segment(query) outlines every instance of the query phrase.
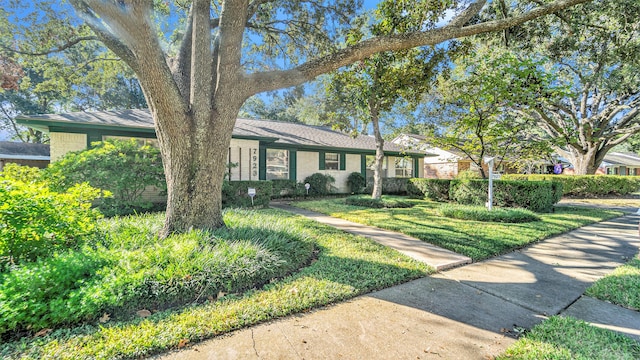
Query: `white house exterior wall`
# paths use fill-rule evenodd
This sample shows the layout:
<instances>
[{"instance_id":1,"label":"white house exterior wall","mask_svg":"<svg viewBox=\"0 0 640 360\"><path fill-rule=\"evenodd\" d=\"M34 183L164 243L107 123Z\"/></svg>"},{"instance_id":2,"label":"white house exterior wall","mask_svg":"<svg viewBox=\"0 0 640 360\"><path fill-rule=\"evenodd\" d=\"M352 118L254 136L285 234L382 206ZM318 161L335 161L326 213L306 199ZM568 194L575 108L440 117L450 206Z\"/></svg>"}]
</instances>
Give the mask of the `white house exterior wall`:
<instances>
[{"instance_id":1,"label":"white house exterior wall","mask_svg":"<svg viewBox=\"0 0 640 360\"><path fill-rule=\"evenodd\" d=\"M302 182L308 176L314 173L321 172L317 169L319 169L319 153L315 152L297 151L297 165L296 178L298 182Z\"/></svg>"},{"instance_id":2,"label":"white house exterior wall","mask_svg":"<svg viewBox=\"0 0 640 360\"><path fill-rule=\"evenodd\" d=\"M230 169L230 180L259 180L259 141L253 140L231 139L229 151L229 162L239 165Z\"/></svg>"},{"instance_id":3,"label":"white house exterior wall","mask_svg":"<svg viewBox=\"0 0 640 360\"><path fill-rule=\"evenodd\" d=\"M333 176L335 179L336 192L341 193L348 193L350 190L347 183L347 179L349 175L353 172L361 172L360 164L361 160L361 156L356 154L346 154L346 165L345 170L326 170L318 171L325 174Z\"/></svg>"},{"instance_id":4,"label":"white house exterior wall","mask_svg":"<svg viewBox=\"0 0 640 360\"><path fill-rule=\"evenodd\" d=\"M70 133L50 132L50 156L51 162L57 161L69 152L83 150L87 147L87 134Z\"/></svg>"}]
</instances>

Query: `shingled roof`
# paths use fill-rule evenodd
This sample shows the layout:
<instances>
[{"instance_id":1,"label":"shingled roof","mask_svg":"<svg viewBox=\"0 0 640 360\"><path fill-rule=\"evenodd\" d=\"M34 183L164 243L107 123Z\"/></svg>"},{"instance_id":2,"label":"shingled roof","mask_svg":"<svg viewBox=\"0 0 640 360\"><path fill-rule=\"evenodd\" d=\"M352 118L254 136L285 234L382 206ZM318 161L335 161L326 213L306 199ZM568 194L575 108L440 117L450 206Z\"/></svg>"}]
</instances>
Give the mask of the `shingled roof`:
<instances>
[{"instance_id":1,"label":"shingled roof","mask_svg":"<svg viewBox=\"0 0 640 360\"><path fill-rule=\"evenodd\" d=\"M35 160L49 160L50 152L50 148L48 144L39 144L19 142L0 141L0 159L12 159Z\"/></svg>"},{"instance_id":2,"label":"shingled roof","mask_svg":"<svg viewBox=\"0 0 640 360\"><path fill-rule=\"evenodd\" d=\"M302 148L332 148L362 150L375 150L375 140L372 136L361 135L353 137L325 126L314 126L294 123L264 120L237 119L233 132L233 137L246 138L263 138L284 146L289 145ZM62 126L72 124L75 128L84 124L88 128L94 127L136 130L154 130L153 120L148 110L133 110L90 112L76 112L61 114L52 114L21 116L17 119L19 123L48 131L43 128L44 124ZM389 142L385 142L384 150L389 152L413 154L425 154L415 150L406 151L399 145Z\"/></svg>"}]
</instances>

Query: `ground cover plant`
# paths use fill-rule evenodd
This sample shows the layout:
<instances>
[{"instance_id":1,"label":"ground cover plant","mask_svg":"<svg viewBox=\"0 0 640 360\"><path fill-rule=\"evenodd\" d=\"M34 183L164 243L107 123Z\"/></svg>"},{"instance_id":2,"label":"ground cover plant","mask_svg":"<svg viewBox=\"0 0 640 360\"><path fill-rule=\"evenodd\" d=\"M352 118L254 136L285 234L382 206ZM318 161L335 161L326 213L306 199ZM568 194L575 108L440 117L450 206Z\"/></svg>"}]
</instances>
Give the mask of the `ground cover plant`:
<instances>
[{"instance_id":1,"label":"ground cover plant","mask_svg":"<svg viewBox=\"0 0 640 360\"><path fill-rule=\"evenodd\" d=\"M538 214L541 220L522 224L492 223L452 219L438 215L438 209L444 204L431 201L408 199L416 204L413 208L393 209L377 209L357 207L345 204L343 199L324 200L297 202L296 206L352 221L404 233L422 240L470 257L476 261L499 255L555 235L595 222L619 216L621 212L600 209L559 207L552 213Z\"/></svg>"},{"instance_id":2,"label":"ground cover plant","mask_svg":"<svg viewBox=\"0 0 640 360\"><path fill-rule=\"evenodd\" d=\"M115 289L140 289L138 285L151 281L153 291L133 294L145 300L176 294L179 298L203 291L202 297L185 306L163 310L155 304L143 309L130 303L138 300L121 298L121 307L91 315L100 317L79 326L60 326L51 330L45 328L37 334L35 328L26 330L19 339L8 335L0 345L0 358L93 358L98 359L135 358L182 346L245 326L339 301L429 274L432 270L424 265L362 237L355 237L306 219L276 210L230 210L225 213L225 220L230 228L229 240L221 248L230 256L223 260L204 260L215 244L192 246L203 238L201 232L193 232L183 235L176 241L158 241L155 234L162 226L162 215L157 214L104 220L102 226L112 237L108 239L108 251L104 251L106 268L98 255L94 266L83 261L74 262L93 269L102 277L93 285L100 286L104 283ZM210 285L205 269L216 268L210 262L222 261L229 266L224 275L226 280ZM286 253L287 261L279 261L255 246L271 242L270 251ZM8 290L19 291L21 286L8 284L4 274L1 279ZM124 279L109 271L114 266L118 267ZM130 318L125 310L135 310L140 314ZM259 228L267 228L269 237ZM19 273L15 277L26 283ZM196 248L202 255L193 253Z\"/></svg>"},{"instance_id":3,"label":"ground cover plant","mask_svg":"<svg viewBox=\"0 0 640 360\"><path fill-rule=\"evenodd\" d=\"M471 220L485 222L519 223L523 223L535 221L539 221L540 217L533 212L529 210L517 208L493 208L490 212L485 206L476 206L449 204L444 204L438 208L438 214L445 217L463 220Z\"/></svg>"},{"instance_id":4,"label":"ground cover plant","mask_svg":"<svg viewBox=\"0 0 640 360\"><path fill-rule=\"evenodd\" d=\"M555 359L559 360L568 359L614 359L618 360L640 358L640 343L630 338L609 330L594 327L582 321L567 317L554 316L539 324L506 350L506 352L497 359Z\"/></svg>"},{"instance_id":5,"label":"ground cover plant","mask_svg":"<svg viewBox=\"0 0 640 360\"><path fill-rule=\"evenodd\" d=\"M105 235L100 244L75 251L60 252L32 263L16 265L0 277L0 335L32 329L36 331L95 319L108 312L111 317L126 318L142 309L159 310L192 302L201 302L220 293L240 292L263 284L273 279L292 273L310 261L315 247L308 238L295 231L295 226L273 216L249 215L240 211L226 213L227 227L210 232L195 231L162 239L158 237L161 214L122 218L104 222L102 231Z\"/></svg>"},{"instance_id":6,"label":"ground cover plant","mask_svg":"<svg viewBox=\"0 0 640 360\"><path fill-rule=\"evenodd\" d=\"M600 279L587 289L586 295L634 310L640 311L640 255L637 255L626 264L617 268L611 273Z\"/></svg>"}]
</instances>

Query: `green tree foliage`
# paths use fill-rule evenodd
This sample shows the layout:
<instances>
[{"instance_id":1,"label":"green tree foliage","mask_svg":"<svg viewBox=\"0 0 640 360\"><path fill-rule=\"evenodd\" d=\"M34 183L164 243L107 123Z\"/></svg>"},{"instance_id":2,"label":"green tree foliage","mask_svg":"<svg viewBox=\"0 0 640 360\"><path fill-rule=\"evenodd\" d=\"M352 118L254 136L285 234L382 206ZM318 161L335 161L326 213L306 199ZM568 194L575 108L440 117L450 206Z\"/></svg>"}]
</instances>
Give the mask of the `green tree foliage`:
<instances>
[{"instance_id":1,"label":"green tree foliage","mask_svg":"<svg viewBox=\"0 0 640 360\"><path fill-rule=\"evenodd\" d=\"M512 94L530 94L536 101L524 102L517 98L513 107L520 115L534 119L544 132L556 152L566 158L572 163L577 174L593 174L608 151L640 131L640 59L637 55L640 51L640 3L634 0L589 2L551 17L518 27L498 40L490 39L494 47L502 45L523 60L533 51L540 54L541 63L536 65L528 79L540 87L532 87L530 82L513 88ZM505 7L507 12L524 11L510 2ZM554 77L552 82L544 80L549 76Z\"/></svg>"},{"instance_id":2,"label":"green tree foliage","mask_svg":"<svg viewBox=\"0 0 640 360\"><path fill-rule=\"evenodd\" d=\"M9 59L23 71L20 81L13 81L13 86L0 93L0 128L6 130L18 140L28 142L46 142L48 138L40 132L22 127L13 122L18 114L33 114L50 113L56 111L74 111L124 109L146 107L142 91L132 71L110 51L96 41L89 28L76 22L68 5L48 0L36 3L29 1L10 1L0 12L0 58ZM52 49L61 51L50 53ZM68 46L70 41L75 46Z\"/></svg>"},{"instance_id":3,"label":"green tree foliage","mask_svg":"<svg viewBox=\"0 0 640 360\"><path fill-rule=\"evenodd\" d=\"M549 158L551 150L546 143L538 141L531 121L519 115L512 107L522 104L528 104L536 102L541 93L536 89L549 87L553 80L552 76L534 70L542 64L536 58L520 59L511 53L480 45L476 45L471 55L458 59L455 64L455 70L450 78L440 78L437 89L430 101L432 107L430 113L439 125L430 132L430 145L448 149L453 149L463 154L479 168L483 177L487 176L483 167L483 159L487 156L497 157L497 166L506 161L512 164L524 166L530 162L540 161ZM524 90L514 94L514 89ZM536 79L535 85L531 81L532 77Z\"/></svg>"},{"instance_id":4,"label":"green tree foliage","mask_svg":"<svg viewBox=\"0 0 640 360\"><path fill-rule=\"evenodd\" d=\"M96 220L101 215L97 210L91 209L92 201L101 196L101 191L91 187L85 183L75 185L60 193L50 190L48 183L42 180L37 169L22 170L18 165L8 164L0 177L0 271L8 265L50 256L55 252L76 248L93 236L96 231Z\"/></svg>"},{"instance_id":5,"label":"green tree foliage","mask_svg":"<svg viewBox=\"0 0 640 360\"><path fill-rule=\"evenodd\" d=\"M457 43L453 43L446 47L437 48L433 47L416 48L397 52L380 52L338 71L332 75L327 88L327 94L330 110L327 115L334 126L351 132L355 135L359 133L367 133L367 127L371 125L376 141L376 154L374 166L374 180L372 196L375 200L382 196L382 163L384 156L384 141L380 128L380 117L389 113L399 104L413 111L424 94L430 89L436 76L447 68L443 65L449 52L455 52L459 47ZM455 4L442 2L440 7L433 7L432 4L404 2L382 2L371 20L369 16L356 19L354 28L347 36L347 44L354 44L360 41L369 33L373 36L380 36L405 33L415 31L424 27L433 28L446 10Z\"/></svg>"},{"instance_id":6,"label":"green tree foliage","mask_svg":"<svg viewBox=\"0 0 640 360\"><path fill-rule=\"evenodd\" d=\"M54 189L63 191L77 184L86 182L94 187L108 191L113 195L100 202L99 207L105 215L124 214L152 209L153 204L142 197L144 190L152 186L156 192L166 189L166 185L159 150L151 145L140 146L139 142L133 139L128 141L110 140L92 144L92 148L84 151L68 153L61 159L51 164L46 171Z\"/></svg>"}]
</instances>

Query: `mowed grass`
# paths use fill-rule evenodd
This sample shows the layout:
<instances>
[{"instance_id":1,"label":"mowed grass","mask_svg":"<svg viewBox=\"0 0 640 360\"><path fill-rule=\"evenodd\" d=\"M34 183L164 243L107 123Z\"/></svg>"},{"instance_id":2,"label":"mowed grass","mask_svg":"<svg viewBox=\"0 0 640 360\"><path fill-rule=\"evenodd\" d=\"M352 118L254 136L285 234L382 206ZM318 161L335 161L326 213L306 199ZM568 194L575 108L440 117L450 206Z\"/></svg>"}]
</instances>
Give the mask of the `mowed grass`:
<instances>
[{"instance_id":1,"label":"mowed grass","mask_svg":"<svg viewBox=\"0 0 640 360\"><path fill-rule=\"evenodd\" d=\"M447 218L438 215L438 209L446 204L422 200L406 200L415 202L415 206L410 208L384 209L375 209L346 205L344 199L329 199L325 200L298 202L295 206L351 221L403 233L469 257L476 261L496 256L561 233L592 223L620 216L621 212L608 210L587 208L557 207L554 213L538 214L542 220L520 224L482 222Z\"/></svg>"},{"instance_id":2,"label":"mowed grass","mask_svg":"<svg viewBox=\"0 0 640 360\"><path fill-rule=\"evenodd\" d=\"M634 310L640 311L640 255L638 255L626 264L617 268L611 273L595 282L591 287L586 290L586 295Z\"/></svg>"},{"instance_id":3,"label":"mowed grass","mask_svg":"<svg viewBox=\"0 0 640 360\"><path fill-rule=\"evenodd\" d=\"M369 292L428 275L434 271L430 268L366 238L353 236L306 219L277 210L261 210L256 212L244 211L239 215L250 223L254 217L267 221L270 216L274 223L281 223L287 227L284 231L298 233L308 241L312 241L317 253L309 265L283 278L276 278L260 288L255 288L241 293L219 294L218 299L212 298L201 303L157 312L148 317L130 320L87 323L79 326L58 329L0 344L0 357L7 359L93 359L138 358L181 347L240 328L344 300ZM141 228L156 229L161 226L162 216L142 218ZM141 234L133 229L128 230L136 234L129 246L137 247L136 238L153 237L153 233ZM119 226L106 227L121 230Z\"/></svg>"},{"instance_id":4,"label":"mowed grass","mask_svg":"<svg viewBox=\"0 0 640 360\"><path fill-rule=\"evenodd\" d=\"M640 359L640 343L630 338L612 331L592 326L583 321L568 317L554 316L539 324L506 350L506 352L497 358L502 360L511 359L525 359L536 360L540 359L569 360L583 359L587 360L598 359L633 360Z\"/></svg>"}]
</instances>

